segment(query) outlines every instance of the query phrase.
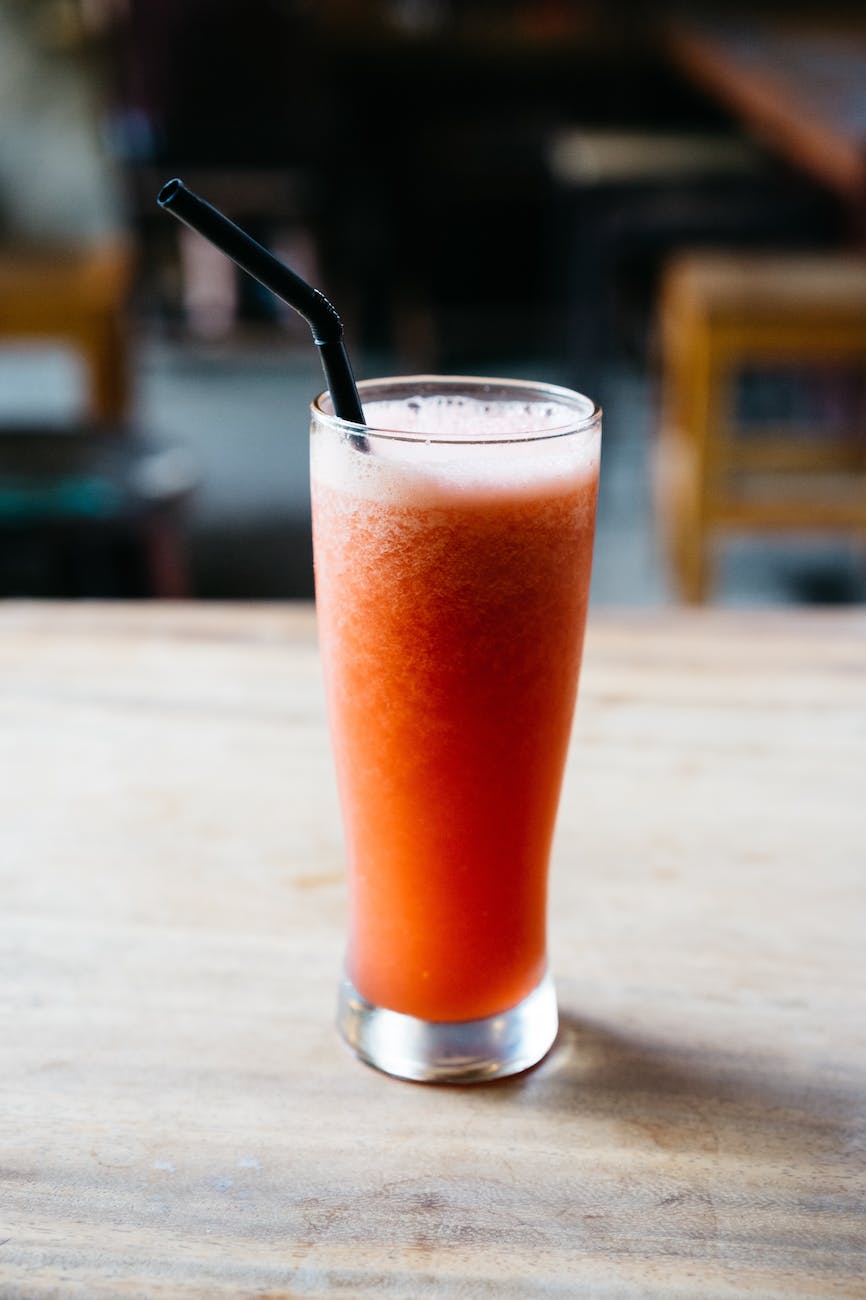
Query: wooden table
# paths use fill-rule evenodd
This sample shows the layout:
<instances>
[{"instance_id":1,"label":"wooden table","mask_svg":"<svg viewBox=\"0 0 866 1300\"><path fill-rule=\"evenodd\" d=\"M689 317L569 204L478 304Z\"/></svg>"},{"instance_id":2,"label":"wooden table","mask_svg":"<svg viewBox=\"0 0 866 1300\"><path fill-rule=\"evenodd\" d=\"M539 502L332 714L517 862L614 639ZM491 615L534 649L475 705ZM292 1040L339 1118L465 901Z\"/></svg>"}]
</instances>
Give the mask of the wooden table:
<instances>
[{"instance_id":1,"label":"wooden table","mask_svg":"<svg viewBox=\"0 0 866 1300\"><path fill-rule=\"evenodd\" d=\"M4 1300L304 1296L467 1297L862 1297L866 1292L866 613L603 613L592 618L578 721L555 854L550 927L564 1025L556 1049L534 1073L492 1086L438 1089L394 1082L354 1061L331 1028L344 918L340 831L323 716L313 616L309 608L6 605L0 609L0 745L3 749L0 947L0 1294Z\"/></svg>"},{"instance_id":2,"label":"wooden table","mask_svg":"<svg viewBox=\"0 0 866 1300\"><path fill-rule=\"evenodd\" d=\"M730 107L751 129L797 165L842 195L863 219L862 235L866 239L866 19L841 20L819 15L812 18L774 19L762 22L753 17L706 20L677 19L669 25L666 41L669 54L696 83Z\"/></svg>"}]
</instances>

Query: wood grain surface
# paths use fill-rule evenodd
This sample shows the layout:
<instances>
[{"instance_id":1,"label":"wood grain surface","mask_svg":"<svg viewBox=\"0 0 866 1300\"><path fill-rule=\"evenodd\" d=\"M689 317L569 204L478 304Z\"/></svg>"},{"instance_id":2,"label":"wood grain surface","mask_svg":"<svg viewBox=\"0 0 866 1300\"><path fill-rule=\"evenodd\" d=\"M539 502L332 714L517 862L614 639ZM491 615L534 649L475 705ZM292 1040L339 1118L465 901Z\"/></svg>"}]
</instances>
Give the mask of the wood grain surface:
<instances>
[{"instance_id":1,"label":"wood grain surface","mask_svg":"<svg viewBox=\"0 0 866 1300\"><path fill-rule=\"evenodd\" d=\"M434 1088L395 1082L357 1063L338 1042L332 1024L344 920L341 837L322 707L313 613L307 608L9 605L0 608L0 1092L0 1293L1 1299L333 1296L436 1297L863 1297L866 1293L866 613L627 613L592 617L581 698L552 872L551 940L564 1026L555 1050L537 1070L515 1080L474 1088Z\"/></svg>"}]
</instances>

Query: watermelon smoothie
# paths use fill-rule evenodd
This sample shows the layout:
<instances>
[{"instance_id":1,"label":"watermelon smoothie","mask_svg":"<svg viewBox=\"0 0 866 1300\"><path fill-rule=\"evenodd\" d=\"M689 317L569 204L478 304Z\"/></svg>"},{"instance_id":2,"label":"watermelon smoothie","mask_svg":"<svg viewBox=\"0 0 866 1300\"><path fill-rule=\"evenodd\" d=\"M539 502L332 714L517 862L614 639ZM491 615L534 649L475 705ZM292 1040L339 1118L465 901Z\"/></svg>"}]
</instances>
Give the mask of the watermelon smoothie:
<instances>
[{"instance_id":1,"label":"watermelon smoothie","mask_svg":"<svg viewBox=\"0 0 866 1300\"><path fill-rule=\"evenodd\" d=\"M555 999L546 972L546 911L549 856L575 702L588 597L599 464L600 416L588 400L566 390L501 381L418 379L361 384L367 427L363 435L329 416L327 394L314 407L311 465L317 608L328 708L348 858L350 924L342 1023L344 1034L366 1060L407 1077L484 1077L511 1072L510 1064L488 1060L466 1066L468 1023L490 1025L547 988L547 1037L555 1035ZM383 1063L347 1022L377 1013L394 1032L418 1022L428 1027L426 1052L438 1056L435 1028L463 1027L431 1075Z\"/></svg>"}]
</instances>

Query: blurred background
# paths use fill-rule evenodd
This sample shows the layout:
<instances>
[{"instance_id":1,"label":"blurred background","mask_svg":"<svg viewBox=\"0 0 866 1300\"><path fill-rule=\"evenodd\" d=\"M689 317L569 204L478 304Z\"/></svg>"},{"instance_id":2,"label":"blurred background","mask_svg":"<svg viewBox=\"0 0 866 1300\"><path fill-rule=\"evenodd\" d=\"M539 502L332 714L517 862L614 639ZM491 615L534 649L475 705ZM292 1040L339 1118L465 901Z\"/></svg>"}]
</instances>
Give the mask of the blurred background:
<instances>
[{"instance_id":1,"label":"blurred background","mask_svg":"<svg viewBox=\"0 0 866 1300\"><path fill-rule=\"evenodd\" d=\"M579 387L605 405L604 457L593 600L598 604L845 602L866 598L866 18L861 4L644 5L629 0L0 0L0 596L290 598L312 595L306 411L322 380L306 326L155 206L157 190L173 174L219 206L336 301L358 377L434 370L528 377Z\"/></svg>"}]
</instances>

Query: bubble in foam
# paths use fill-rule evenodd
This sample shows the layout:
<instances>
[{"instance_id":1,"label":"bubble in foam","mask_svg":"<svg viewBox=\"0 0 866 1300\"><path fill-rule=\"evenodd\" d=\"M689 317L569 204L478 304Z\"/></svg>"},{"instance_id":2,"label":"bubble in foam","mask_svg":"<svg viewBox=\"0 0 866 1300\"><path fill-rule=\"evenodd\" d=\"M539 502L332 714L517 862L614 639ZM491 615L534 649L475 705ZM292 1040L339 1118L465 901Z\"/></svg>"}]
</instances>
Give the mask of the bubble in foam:
<instances>
[{"instance_id":1,"label":"bubble in foam","mask_svg":"<svg viewBox=\"0 0 866 1300\"><path fill-rule=\"evenodd\" d=\"M438 395L420 395L401 400L387 399L364 402L366 422L371 429L415 436L424 435L445 440L474 440L492 438L525 437L572 428L587 418L592 411L588 404L586 413L576 414L573 407L547 400L535 402L509 400L492 402L470 396Z\"/></svg>"}]
</instances>

